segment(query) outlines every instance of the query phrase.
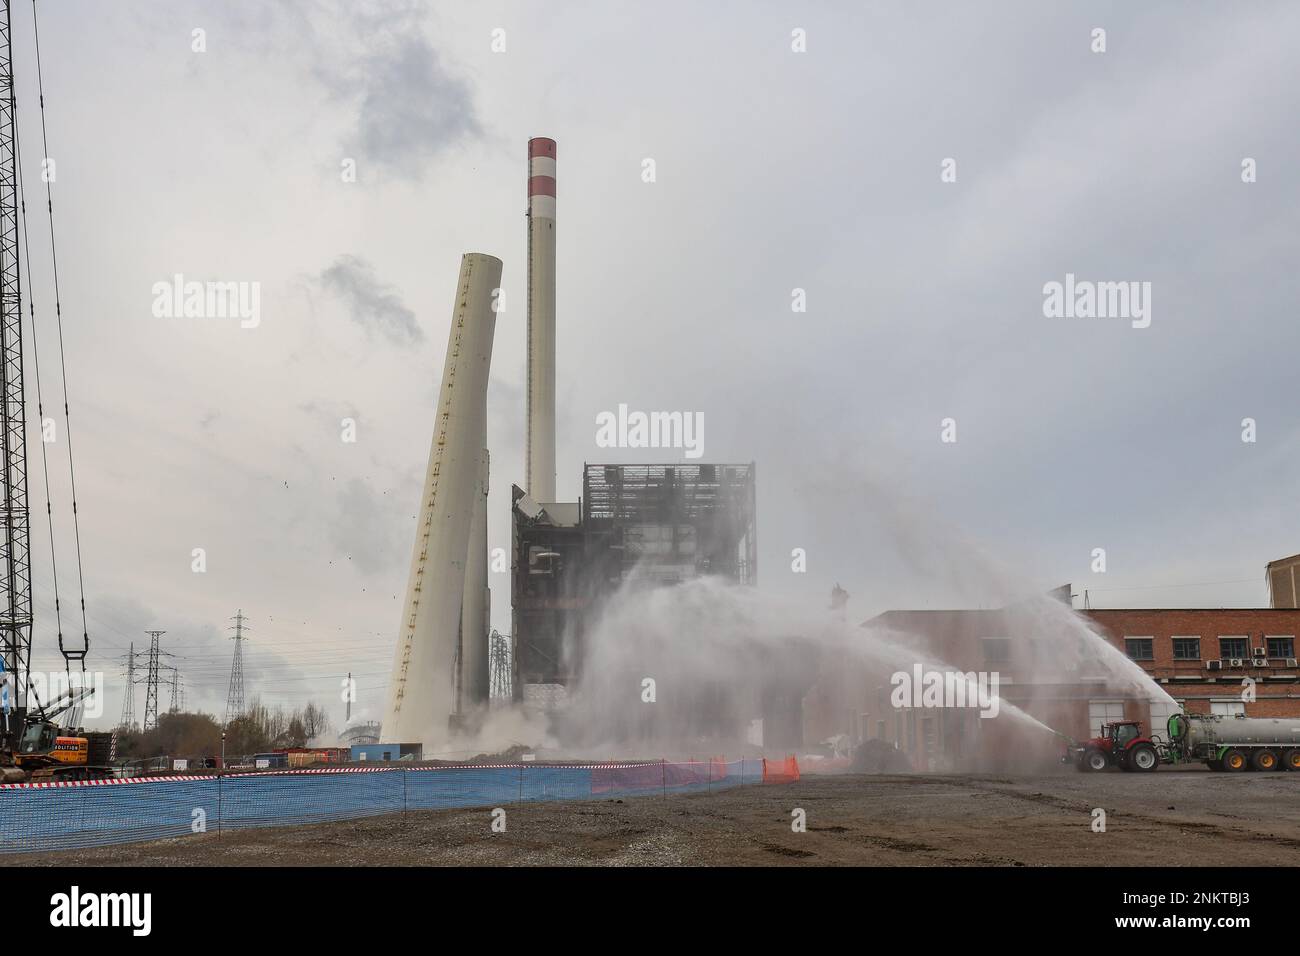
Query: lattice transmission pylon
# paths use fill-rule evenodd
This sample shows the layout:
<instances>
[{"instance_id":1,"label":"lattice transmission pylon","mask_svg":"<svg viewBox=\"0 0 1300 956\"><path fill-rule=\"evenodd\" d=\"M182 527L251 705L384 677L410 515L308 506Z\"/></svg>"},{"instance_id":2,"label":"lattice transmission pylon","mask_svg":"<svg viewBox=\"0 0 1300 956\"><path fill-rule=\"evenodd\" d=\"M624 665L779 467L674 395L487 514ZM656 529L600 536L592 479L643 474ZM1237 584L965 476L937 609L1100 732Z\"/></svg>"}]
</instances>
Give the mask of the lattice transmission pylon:
<instances>
[{"instance_id":1,"label":"lattice transmission pylon","mask_svg":"<svg viewBox=\"0 0 1300 956\"><path fill-rule=\"evenodd\" d=\"M489 650L490 688L490 700L495 701L501 700L510 701L512 694L512 686L509 638L494 629L490 633Z\"/></svg>"},{"instance_id":2,"label":"lattice transmission pylon","mask_svg":"<svg viewBox=\"0 0 1300 956\"><path fill-rule=\"evenodd\" d=\"M126 658L125 679L125 685L121 718L119 725L125 731L134 731L136 723L134 697L134 687L136 683L134 644L132 641Z\"/></svg>"},{"instance_id":3,"label":"lattice transmission pylon","mask_svg":"<svg viewBox=\"0 0 1300 956\"><path fill-rule=\"evenodd\" d=\"M245 700L242 645L244 638L244 631L248 629L241 608L233 619L235 623L230 629L235 632L232 638L235 643L227 701L225 723L229 724L232 720L244 716L246 708Z\"/></svg>"}]
</instances>

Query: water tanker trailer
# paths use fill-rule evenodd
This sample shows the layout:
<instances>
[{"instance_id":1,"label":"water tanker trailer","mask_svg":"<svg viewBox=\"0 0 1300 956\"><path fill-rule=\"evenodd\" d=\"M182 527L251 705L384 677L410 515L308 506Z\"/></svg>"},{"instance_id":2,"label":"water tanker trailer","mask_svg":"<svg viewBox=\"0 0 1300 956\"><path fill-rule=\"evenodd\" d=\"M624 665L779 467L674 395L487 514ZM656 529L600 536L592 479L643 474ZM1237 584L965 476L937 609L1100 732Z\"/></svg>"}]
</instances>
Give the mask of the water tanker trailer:
<instances>
[{"instance_id":1,"label":"water tanker trailer","mask_svg":"<svg viewBox=\"0 0 1300 956\"><path fill-rule=\"evenodd\" d=\"M1165 748L1169 756L1169 762L1203 762L1213 770L1235 772L1247 770L1300 770L1300 718L1252 718L1229 715L1196 715L1181 713L1170 717L1168 723L1169 740Z\"/></svg>"}]
</instances>

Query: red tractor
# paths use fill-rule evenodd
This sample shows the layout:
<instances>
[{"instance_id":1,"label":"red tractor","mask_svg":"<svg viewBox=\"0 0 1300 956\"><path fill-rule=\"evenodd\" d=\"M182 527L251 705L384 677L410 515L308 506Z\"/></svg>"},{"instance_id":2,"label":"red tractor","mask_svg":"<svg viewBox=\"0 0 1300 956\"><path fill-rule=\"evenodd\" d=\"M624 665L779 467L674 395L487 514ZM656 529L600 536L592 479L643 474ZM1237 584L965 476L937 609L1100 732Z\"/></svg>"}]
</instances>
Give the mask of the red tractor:
<instances>
[{"instance_id":1,"label":"red tractor","mask_svg":"<svg viewBox=\"0 0 1300 956\"><path fill-rule=\"evenodd\" d=\"M1116 766L1125 771L1154 771L1161 762L1161 747L1160 743L1142 734L1141 725L1136 721L1121 721L1102 725L1100 736L1078 743L1072 741L1064 760L1073 762L1080 771L1100 772L1111 766Z\"/></svg>"}]
</instances>

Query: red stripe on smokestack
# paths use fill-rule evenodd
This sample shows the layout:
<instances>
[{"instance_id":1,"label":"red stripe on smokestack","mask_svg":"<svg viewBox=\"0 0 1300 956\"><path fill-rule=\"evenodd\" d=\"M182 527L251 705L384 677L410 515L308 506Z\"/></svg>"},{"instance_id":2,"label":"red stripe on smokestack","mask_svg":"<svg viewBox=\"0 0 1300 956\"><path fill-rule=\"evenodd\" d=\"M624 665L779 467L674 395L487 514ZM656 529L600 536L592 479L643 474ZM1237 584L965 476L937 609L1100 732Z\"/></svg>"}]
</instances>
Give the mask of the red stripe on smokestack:
<instances>
[{"instance_id":1,"label":"red stripe on smokestack","mask_svg":"<svg viewBox=\"0 0 1300 956\"><path fill-rule=\"evenodd\" d=\"M530 197L535 195L556 196L556 181L555 177L547 176L533 176L529 178L528 193Z\"/></svg>"},{"instance_id":2,"label":"red stripe on smokestack","mask_svg":"<svg viewBox=\"0 0 1300 956\"><path fill-rule=\"evenodd\" d=\"M529 158L546 157L556 159L556 143L553 139L541 137L529 139Z\"/></svg>"}]
</instances>

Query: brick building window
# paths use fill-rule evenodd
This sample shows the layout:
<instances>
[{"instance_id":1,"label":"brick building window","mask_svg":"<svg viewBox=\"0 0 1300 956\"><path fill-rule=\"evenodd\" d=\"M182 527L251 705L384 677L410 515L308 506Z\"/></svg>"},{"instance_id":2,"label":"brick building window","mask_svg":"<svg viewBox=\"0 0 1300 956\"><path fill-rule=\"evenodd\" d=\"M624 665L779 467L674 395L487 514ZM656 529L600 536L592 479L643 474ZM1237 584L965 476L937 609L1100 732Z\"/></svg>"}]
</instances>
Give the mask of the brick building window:
<instances>
[{"instance_id":1,"label":"brick building window","mask_svg":"<svg viewBox=\"0 0 1300 956\"><path fill-rule=\"evenodd\" d=\"M1135 638L1125 638L1126 654L1132 659L1138 661L1154 661L1153 638L1149 637L1137 637Z\"/></svg>"},{"instance_id":2,"label":"brick building window","mask_svg":"<svg viewBox=\"0 0 1300 956\"><path fill-rule=\"evenodd\" d=\"M1266 638L1268 658L1295 658L1295 636L1269 636Z\"/></svg>"},{"instance_id":3,"label":"brick building window","mask_svg":"<svg viewBox=\"0 0 1300 956\"><path fill-rule=\"evenodd\" d=\"M1006 638L986 638L982 640L985 663L1005 663L1010 661L1011 655L1010 640Z\"/></svg>"},{"instance_id":4,"label":"brick building window","mask_svg":"<svg viewBox=\"0 0 1300 956\"><path fill-rule=\"evenodd\" d=\"M1176 636L1172 638L1173 659L1177 661L1201 661L1200 642L1200 637Z\"/></svg>"},{"instance_id":5,"label":"brick building window","mask_svg":"<svg viewBox=\"0 0 1300 956\"><path fill-rule=\"evenodd\" d=\"M1222 701L1220 700L1211 700L1211 711L1212 715L1228 716L1245 715L1245 703L1237 700Z\"/></svg>"},{"instance_id":6,"label":"brick building window","mask_svg":"<svg viewBox=\"0 0 1300 956\"><path fill-rule=\"evenodd\" d=\"M1222 659L1243 659L1250 656L1249 649L1249 639L1245 636L1219 637L1219 654Z\"/></svg>"}]
</instances>

